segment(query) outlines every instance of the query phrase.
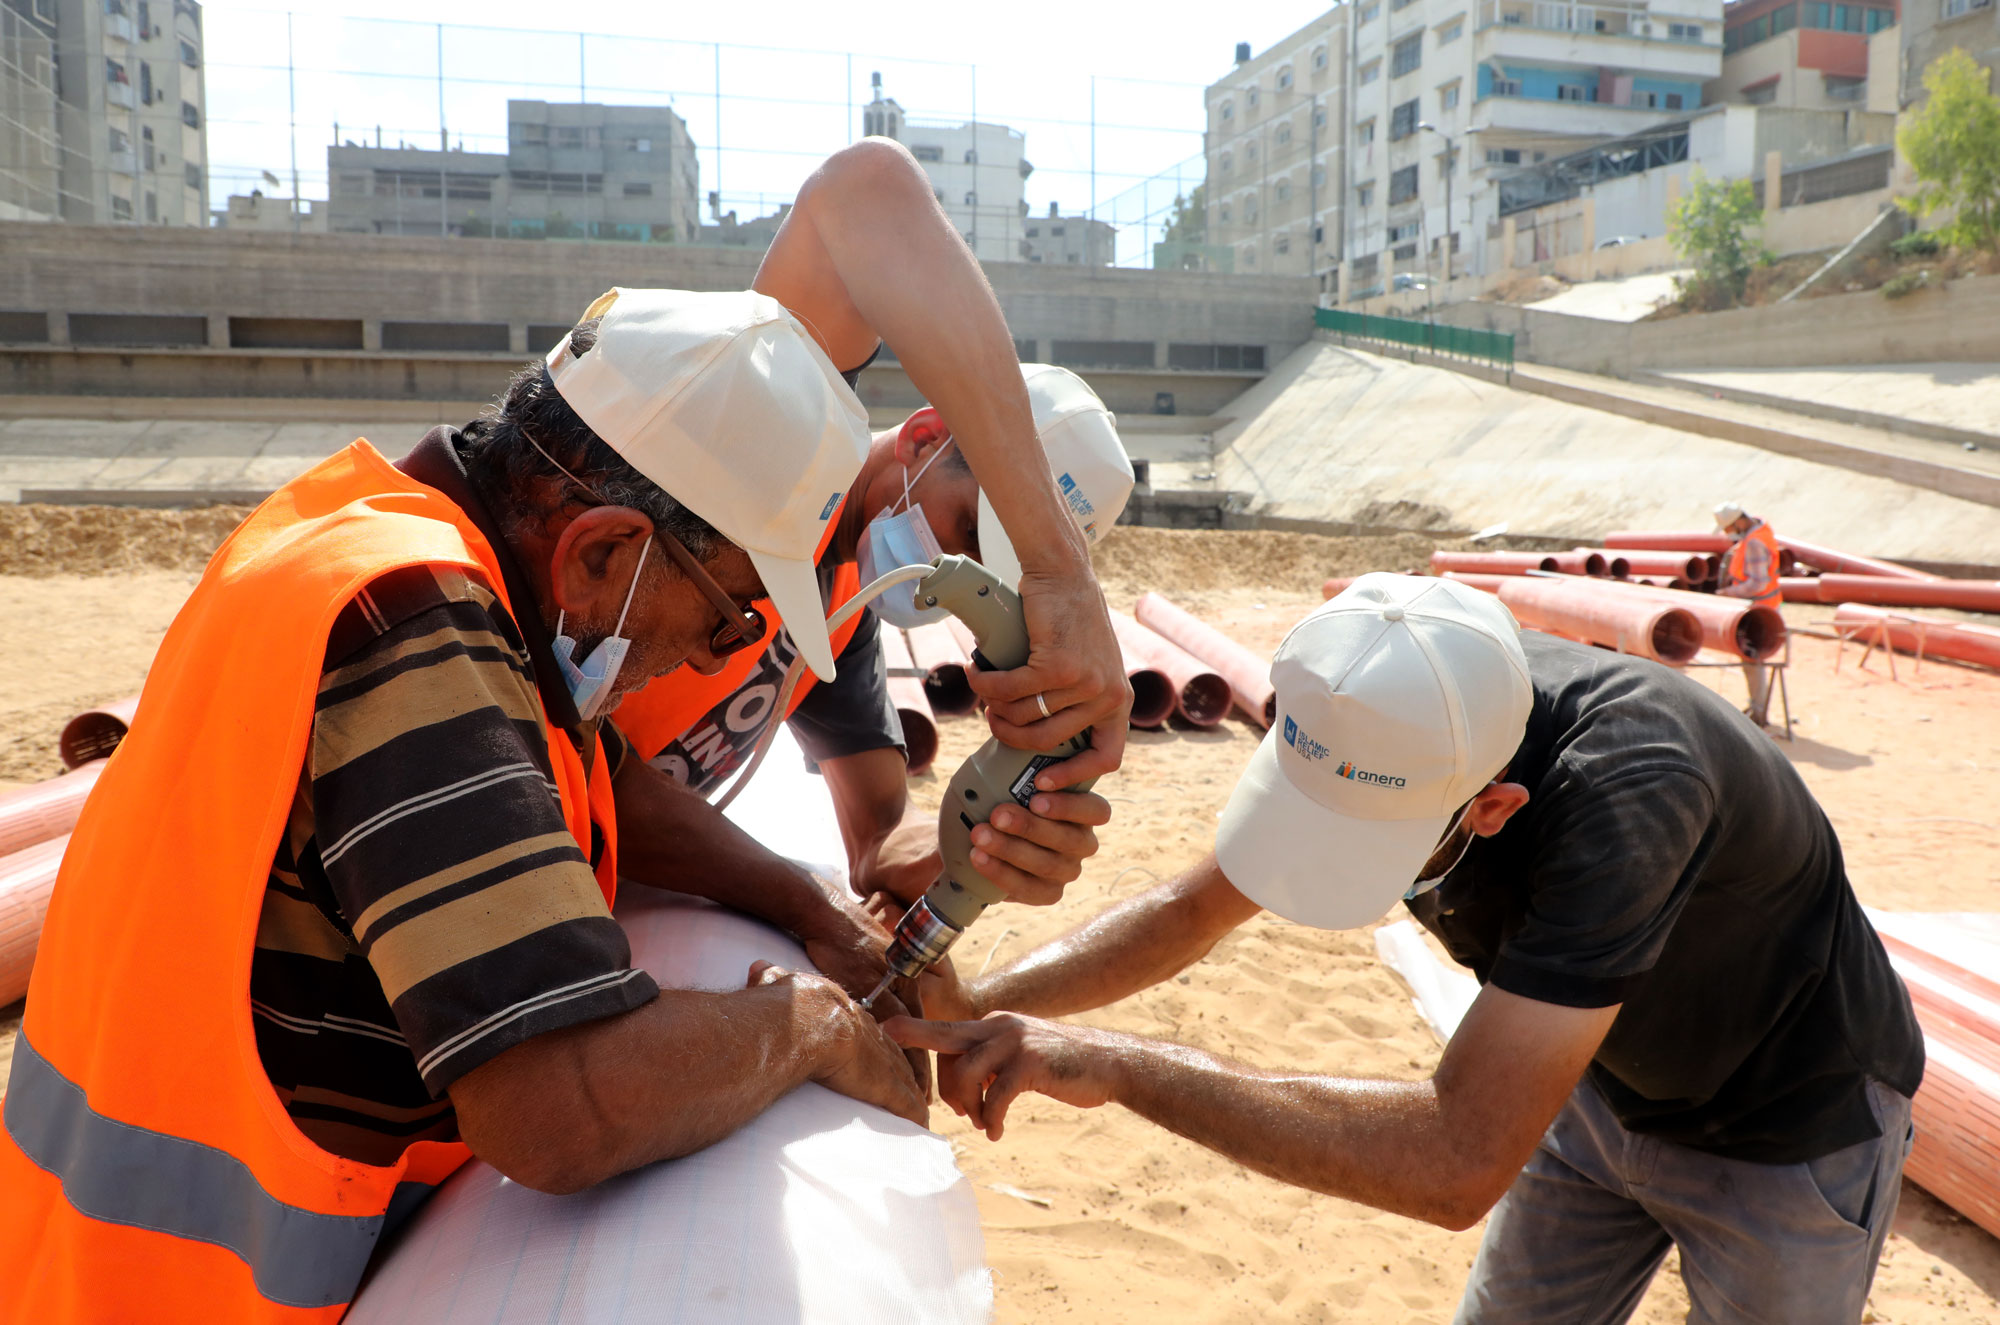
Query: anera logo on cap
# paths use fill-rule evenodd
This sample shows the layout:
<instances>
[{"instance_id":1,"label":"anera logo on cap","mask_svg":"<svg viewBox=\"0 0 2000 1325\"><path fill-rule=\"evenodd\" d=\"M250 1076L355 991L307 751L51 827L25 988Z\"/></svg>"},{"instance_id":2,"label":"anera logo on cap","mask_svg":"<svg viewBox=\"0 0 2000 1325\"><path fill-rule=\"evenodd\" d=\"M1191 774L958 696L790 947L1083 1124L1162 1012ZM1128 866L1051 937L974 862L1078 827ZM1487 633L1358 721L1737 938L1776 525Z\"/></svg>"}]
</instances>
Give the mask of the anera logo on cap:
<instances>
[{"instance_id":1,"label":"anera logo on cap","mask_svg":"<svg viewBox=\"0 0 2000 1325\"><path fill-rule=\"evenodd\" d=\"M828 499L819 517L819 522L825 522L837 507L843 494L841 491L835 491Z\"/></svg>"},{"instance_id":2,"label":"anera logo on cap","mask_svg":"<svg viewBox=\"0 0 2000 1325\"><path fill-rule=\"evenodd\" d=\"M1336 771L1337 776L1367 784L1394 787L1406 786L1406 779L1399 776L1381 774L1359 769L1351 760L1343 762Z\"/></svg>"},{"instance_id":3,"label":"anera logo on cap","mask_svg":"<svg viewBox=\"0 0 2000 1325\"><path fill-rule=\"evenodd\" d=\"M1327 747L1313 739L1299 728L1294 718L1287 716L1284 722L1284 739L1304 758L1318 760L1328 757L1329 751Z\"/></svg>"}]
</instances>

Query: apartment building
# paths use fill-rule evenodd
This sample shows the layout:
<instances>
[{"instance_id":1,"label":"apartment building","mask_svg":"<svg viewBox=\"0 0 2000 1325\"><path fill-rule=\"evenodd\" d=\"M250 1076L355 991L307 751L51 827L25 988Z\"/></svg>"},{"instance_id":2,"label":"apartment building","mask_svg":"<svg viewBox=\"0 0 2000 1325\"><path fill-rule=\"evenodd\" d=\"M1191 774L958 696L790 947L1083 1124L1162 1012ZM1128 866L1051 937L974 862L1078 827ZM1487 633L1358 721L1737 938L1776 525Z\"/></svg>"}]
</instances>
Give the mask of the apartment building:
<instances>
[{"instance_id":1,"label":"apartment building","mask_svg":"<svg viewBox=\"0 0 2000 1325\"><path fill-rule=\"evenodd\" d=\"M1357 299L1395 286L1486 271L1499 257L1487 249L1500 238L1496 183L1510 172L1680 119L1702 104L1703 86L1722 72L1723 0L1359 0L1351 6L1350 137L1343 299Z\"/></svg>"},{"instance_id":2,"label":"apartment building","mask_svg":"<svg viewBox=\"0 0 2000 1325\"><path fill-rule=\"evenodd\" d=\"M1337 7L1253 57L1247 42L1237 45L1235 69L1206 89L1207 246L1230 251L1235 273L1314 276L1330 281L1342 254L1346 111L1347 33L1353 5Z\"/></svg>"},{"instance_id":3,"label":"apartment building","mask_svg":"<svg viewBox=\"0 0 2000 1325\"><path fill-rule=\"evenodd\" d=\"M0 219L50 221L60 216L60 158L58 93L55 69L57 30L55 0L0 0Z\"/></svg>"},{"instance_id":4,"label":"apartment building","mask_svg":"<svg viewBox=\"0 0 2000 1325\"><path fill-rule=\"evenodd\" d=\"M1795 109L1838 110L1867 106L1870 99L1871 51L1892 54L1879 74L1893 86L1897 80L1896 47L1870 38L1897 25L1897 0L1873 0L1869 3L1834 3L1830 0L1737 0L1725 10L1724 53L1721 76L1706 85L1705 99L1710 103L1769 105Z\"/></svg>"},{"instance_id":5,"label":"apartment building","mask_svg":"<svg viewBox=\"0 0 2000 1325\"><path fill-rule=\"evenodd\" d=\"M2000 68L2000 5L1994 0L1901 0L1900 83L1900 105L1905 107L1921 103L1926 97L1922 76L1931 63L1955 47L1964 49L1990 72ZM1992 84L2000 89L2000 79Z\"/></svg>"},{"instance_id":6,"label":"apartment building","mask_svg":"<svg viewBox=\"0 0 2000 1325\"><path fill-rule=\"evenodd\" d=\"M1050 202L1045 217L1029 217L1023 223L1023 260L1032 263L1110 266L1115 258L1116 227L1085 215L1061 215L1056 203Z\"/></svg>"},{"instance_id":7,"label":"apartment building","mask_svg":"<svg viewBox=\"0 0 2000 1325\"><path fill-rule=\"evenodd\" d=\"M1025 230L1027 211L1023 188L1034 167L1025 157L1025 134L1004 125L975 121L952 122L909 119L898 102L884 95L880 73L872 75L873 97L863 110L863 134L896 139L909 148L931 181L935 197L982 262L1026 261Z\"/></svg>"},{"instance_id":8,"label":"apartment building","mask_svg":"<svg viewBox=\"0 0 2000 1325\"><path fill-rule=\"evenodd\" d=\"M508 150L503 154L342 143L327 149L331 191L327 206L327 228L336 233L456 235L469 237L586 238L692 243L699 237L699 169L694 145L682 118L668 107L508 101Z\"/></svg>"},{"instance_id":9,"label":"apartment building","mask_svg":"<svg viewBox=\"0 0 2000 1325\"><path fill-rule=\"evenodd\" d=\"M9 9L18 20L25 13L39 31L53 10L58 97L55 109L59 219L86 223L131 223L204 226L208 223L206 113L201 6L193 0L10 0Z\"/></svg>"}]
</instances>

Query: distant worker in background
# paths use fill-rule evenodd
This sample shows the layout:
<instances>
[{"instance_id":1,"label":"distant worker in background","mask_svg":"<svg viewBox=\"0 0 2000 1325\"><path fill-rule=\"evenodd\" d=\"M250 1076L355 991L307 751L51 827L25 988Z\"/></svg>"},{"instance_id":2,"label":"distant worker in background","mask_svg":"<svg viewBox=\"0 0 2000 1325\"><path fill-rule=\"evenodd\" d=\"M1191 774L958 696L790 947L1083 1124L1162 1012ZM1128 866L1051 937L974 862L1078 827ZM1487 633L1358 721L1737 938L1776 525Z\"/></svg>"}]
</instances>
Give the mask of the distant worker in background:
<instances>
[{"instance_id":1,"label":"distant worker in background","mask_svg":"<svg viewBox=\"0 0 2000 1325\"><path fill-rule=\"evenodd\" d=\"M1725 558L1721 573L1719 592L1725 596L1749 599L1757 606L1778 610L1783 602L1779 580L1779 548L1775 534L1766 522L1745 512L1740 503L1726 500L1715 508L1714 517L1719 528L1736 539ZM1746 659L1742 664L1750 698L1744 712L1762 727L1766 724L1770 692L1770 669L1766 663Z\"/></svg>"}]
</instances>

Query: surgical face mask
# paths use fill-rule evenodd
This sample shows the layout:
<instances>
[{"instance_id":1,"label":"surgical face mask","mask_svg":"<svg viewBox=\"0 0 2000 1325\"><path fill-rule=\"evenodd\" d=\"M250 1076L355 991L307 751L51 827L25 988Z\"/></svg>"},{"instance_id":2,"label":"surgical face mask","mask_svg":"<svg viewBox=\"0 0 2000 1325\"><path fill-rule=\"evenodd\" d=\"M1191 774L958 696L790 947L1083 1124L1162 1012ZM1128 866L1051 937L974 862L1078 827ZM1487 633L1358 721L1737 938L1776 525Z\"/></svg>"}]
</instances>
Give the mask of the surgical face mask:
<instances>
[{"instance_id":1,"label":"surgical face mask","mask_svg":"<svg viewBox=\"0 0 2000 1325\"><path fill-rule=\"evenodd\" d=\"M1463 860L1469 849L1475 835L1467 832L1463 842L1449 864L1434 874L1421 878L1414 882L1404 895L1404 901L1412 900L1436 888ZM1446 842L1459 831L1471 806L1467 803L1441 841Z\"/></svg>"},{"instance_id":2,"label":"surgical face mask","mask_svg":"<svg viewBox=\"0 0 2000 1325\"><path fill-rule=\"evenodd\" d=\"M858 544L859 577L864 586L882 575L905 566L932 564L941 554L940 545L920 505L911 501L911 487L952 442L947 438L913 475L905 468L903 498L883 511L865 527ZM905 629L943 620L949 613L943 608L920 609L915 602L915 582L907 582L891 586L874 600L874 610L889 624Z\"/></svg>"},{"instance_id":3,"label":"surgical face mask","mask_svg":"<svg viewBox=\"0 0 2000 1325\"><path fill-rule=\"evenodd\" d=\"M566 615L560 611L553 652L581 719L587 723L598 715L613 686L632 643L621 634L652 539L650 534L642 548L634 575L618 619L611 634L597 645L580 664L573 658L578 644L565 633Z\"/></svg>"}]
</instances>

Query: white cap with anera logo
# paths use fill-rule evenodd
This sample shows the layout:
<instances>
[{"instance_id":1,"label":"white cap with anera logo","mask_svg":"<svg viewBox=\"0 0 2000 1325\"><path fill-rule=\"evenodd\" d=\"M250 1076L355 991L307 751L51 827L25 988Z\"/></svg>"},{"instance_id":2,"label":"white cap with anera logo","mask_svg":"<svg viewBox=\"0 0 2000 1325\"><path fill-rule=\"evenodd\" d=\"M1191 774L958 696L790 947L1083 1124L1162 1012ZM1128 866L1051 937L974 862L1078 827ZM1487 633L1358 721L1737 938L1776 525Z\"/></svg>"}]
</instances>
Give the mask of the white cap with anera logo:
<instances>
[{"instance_id":1,"label":"white cap with anera logo","mask_svg":"<svg viewBox=\"0 0 2000 1325\"><path fill-rule=\"evenodd\" d=\"M814 674L830 682L836 673L814 561L826 527L860 468L871 440L865 409L818 343L777 301L759 293L618 288L593 303L583 319L600 318L596 340L587 353L573 355L567 335L547 356L547 368L559 393L591 429L634 468L748 554L776 611Z\"/></svg>"},{"instance_id":2,"label":"white cap with anera logo","mask_svg":"<svg viewBox=\"0 0 2000 1325\"><path fill-rule=\"evenodd\" d=\"M1061 367L1039 363L1022 365L1035 425L1062 499L1087 543L1094 545L1110 530L1125 507L1135 483L1134 471L1116 429L1115 417L1096 394L1078 375ZM982 489L978 503L979 560L1005 584L1018 585L1022 566L1012 544Z\"/></svg>"},{"instance_id":3,"label":"white cap with anera logo","mask_svg":"<svg viewBox=\"0 0 2000 1325\"><path fill-rule=\"evenodd\" d=\"M1410 888L1459 809L1508 764L1523 738L1533 696L1515 619L1496 597L1440 577L1366 574L1293 626L1274 657L1270 677L1276 691L1276 721L1252 757L1223 813L1215 849L1223 874L1251 901L1287 919L1321 928L1351 928L1377 921Z\"/></svg>"}]
</instances>

